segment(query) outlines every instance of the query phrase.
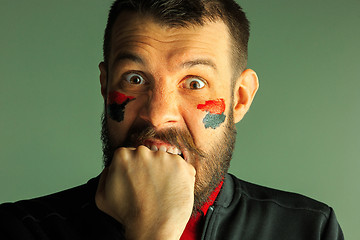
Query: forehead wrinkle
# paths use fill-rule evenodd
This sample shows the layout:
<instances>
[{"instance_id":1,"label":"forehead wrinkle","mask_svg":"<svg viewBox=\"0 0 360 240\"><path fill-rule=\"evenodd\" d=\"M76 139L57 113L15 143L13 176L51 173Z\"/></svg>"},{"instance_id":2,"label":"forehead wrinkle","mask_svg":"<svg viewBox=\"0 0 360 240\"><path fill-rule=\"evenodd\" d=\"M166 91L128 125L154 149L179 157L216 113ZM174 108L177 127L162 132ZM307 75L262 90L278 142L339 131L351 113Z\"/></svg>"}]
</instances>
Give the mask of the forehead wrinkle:
<instances>
[{"instance_id":1,"label":"forehead wrinkle","mask_svg":"<svg viewBox=\"0 0 360 240\"><path fill-rule=\"evenodd\" d=\"M158 29L158 24L150 25L146 28L142 25L139 26L135 25L126 26L127 30L121 27L114 29L112 36L112 43L119 43L129 41L133 41L146 44L145 42L145 39L153 41L156 43L174 44L181 42L197 42L201 44L210 44L218 39L215 33L213 36L207 36L211 38L208 42L206 40L204 43L203 39L197 39L202 37L202 34L198 32L185 32L190 29L183 28L178 28Z\"/></svg>"},{"instance_id":2,"label":"forehead wrinkle","mask_svg":"<svg viewBox=\"0 0 360 240\"><path fill-rule=\"evenodd\" d=\"M120 40L121 36L128 35L136 37L149 37L149 35L155 36L150 38L157 42L166 43L170 43L178 41L177 38L182 37L189 39L189 35L194 40L198 37L202 37L201 31L209 27L208 25L213 25L216 27L209 30L213 31L212 32L212 36L207 36L210 37L209 42L212 42L217 40L219 36L218 35L219 29L226 28L225 30L228 32L227 26L222 22L210 22L202 26L197 26L191 25L183 27L166 27L160 25L150 16L140 16L136 14L129 12L125 12L119 16L114 25L113 30L112 36L113 40Z\"/></svg>"},{"instance_id":3,"label":"forehead wrinkle","mask_svg":"<svg viewBox=\"0 0 360 240\"><path fill-rule=\"evenodd\" d=\"M141 54L141 52L149 54L150 53L148 47L153 47L151 48L155 47L145 41L138 40L134 40L132 36L128 36L119 41L114 42L114 44L112 53L112 66L115 67L122 61L130 61L134 63L139 64L144 66L147 65L147 59L143 57L147 55Z\"/></svg>"},{"instance_id":4,"label":"forehead wrinkle","mask_svg":"<svg viewBox=\"0 0 360 240\"><path fill-rule=\"evenodd\" d=\"M176 43L182 41L190 36L196 35L192 33L179 33L177 29L161 29L160 32L156 28L152 30L153 26L151 25L146 28L145 29L142 25L140 26L135 25L125 26L125 28L119 27L113 30L112 39L112 43L117 43L127 41L134 41L144 43L139 39L145 39L160 43ZM154 25L157 26L159 25Z\"/></svg>"},{"instance_id":5,"label":"forehead wrinkle","mask_svg":"<svg viewBox=\"0 0 360 240\"><path fill-rule=\"evenodd\" d=\"M113 42L115 49L117 48L119 49L124 48L128 49L128 47L132 46L137 47L135 48L140 47L144 48L144 46L148 46L152 48L163 50L165 45L177 49L182 48L186 48L188 44L189 45L193 44L194 43L201 43L194 48L200 49L204 49L204 50L208 49L203 45L208 44L210 44L199 40L191 39L190 41L189 39L185 37L181 39L177 38L178 39L168 40L162 40L149 36L139 34L135 35L120 37ZM166 44L164 45L158 45L158 43L161 44ZM185 44L186 45L185 47L181 46ZM190 34L188 35L192 36L194 35ZM162 37L166 39L168 38L164 37ZM143 46L140 45L145 45Z\"/></svg>"},{"instance_id":6,"label":"forehead wrinkle","mask_svg":"<svg viewBox=\"0 0 360 240\"><path fill-rule=\"evenodd\" d=\"M212 69L216 72L229 67L228 63L224 64L218 63L217 58L218 55L225 54L212 46L214 42L222 43L229 36L223 36L219 39L218 31L225 27L216 23L216 28L213 28L206 32L207 39L203 37L202 31L208 28L208 26L199 27L191 26L188 28L159 28L159 25L151 20L144 23L144 19L140 19L135 16L135 21L122 20L118 19L118 25L113 28L112 40L113 50L111 51L114 55L111 57L116 57L117 52L126 51L134 53L143 60L138 62L134 57L131 61L145 65L153 63L152 61L147 63L149 56L157 56L159 61L161 58L167 66L168 70L173 69L188 69L194 67L205 67ZM231 52L226 49L227 55ZM227 41L225 45L229 44Z\"/></svg>"},{"instance_id":7,"label":"forehead wrinkle","mask_svg":"<svg viewBox=\"0 0 360 240\"><path fill-rule=\"evenodd\" d=\"M184 46L186 47L181 47L174 49L167 54L166 58L170 65L174 67L178 70L183 70L195 68L206 68L218 74L219 67L217 62L216 55L209 51L209 48L197 46L196 48Z\"/></svg>"}]
</instances>

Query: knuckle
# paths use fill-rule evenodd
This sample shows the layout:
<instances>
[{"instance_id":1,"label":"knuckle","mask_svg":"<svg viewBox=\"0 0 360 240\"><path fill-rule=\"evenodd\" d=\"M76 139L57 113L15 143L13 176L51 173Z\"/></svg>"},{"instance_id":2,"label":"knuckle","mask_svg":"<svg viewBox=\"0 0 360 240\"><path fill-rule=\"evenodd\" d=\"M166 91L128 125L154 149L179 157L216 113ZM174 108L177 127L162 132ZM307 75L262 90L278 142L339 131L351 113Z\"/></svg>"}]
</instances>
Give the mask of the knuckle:
<instances>
[{"instance_id":1,"label":"knuckle","mask_svg":"<svg viewBox=\"0 0 360 240\"><path fill-rule=\"evenodd\" d=\"M114 153L112 161L109 167L109 172L112 172L117 171L120 169L124 169L129 163L129 150L125 148L122 147L115 150Z\"/></svg>"},{"instance_id":2,"label":"knuckle","mask_svg":"<svg viewBox=\"0 0 360 240\"><path fill-rule=\"evenodd\" d=\"M117 156L119 156L125 153L126 150L127 152L127 149L123 147L119 147L121 148L117 148L114 152L114 157Z\"/></svg>"},{"instance_id":3,"label":"knuckle","mask_svg":"<svg viewBox=\"0 0 360 240\"><path fill-rule=\"evenodd\" d=\"M142 145L141 145L137 147L137 150L142 151L149 150L146 146Z\"/></svg>"}]
</instances>

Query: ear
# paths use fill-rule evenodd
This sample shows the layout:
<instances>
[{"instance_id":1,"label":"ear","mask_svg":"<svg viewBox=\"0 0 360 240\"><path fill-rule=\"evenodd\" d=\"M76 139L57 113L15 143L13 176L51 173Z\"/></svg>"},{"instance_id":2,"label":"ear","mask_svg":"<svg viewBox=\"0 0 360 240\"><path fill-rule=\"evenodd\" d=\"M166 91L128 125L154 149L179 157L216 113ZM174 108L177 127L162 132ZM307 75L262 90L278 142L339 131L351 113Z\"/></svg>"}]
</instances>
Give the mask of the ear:
<instances>
[{"instance_id":1,"label":"ear","mask_svg":"<svg viewBox=\"0 0 360 240\"><path fill-rule=\"evenodd\" d=\"M237 123L243 118L249 109L251 104L258 89L259 85L257 74L252 70L250 69L246 69L246 70L242 72L242 73L236 81L234 89L234 122Z\"/></svg>"},{"instance_id":2,"label":"ear","mask_svg":"<svg viewBox=\"0 0 360 240\"><path fill-rule=\"evenodd\" d=\"M107 88L107 69L104 62L100 62L99 64L100 76L101 92L102 95L105 101L106 98Z\"/></svg>"}]
</instances>

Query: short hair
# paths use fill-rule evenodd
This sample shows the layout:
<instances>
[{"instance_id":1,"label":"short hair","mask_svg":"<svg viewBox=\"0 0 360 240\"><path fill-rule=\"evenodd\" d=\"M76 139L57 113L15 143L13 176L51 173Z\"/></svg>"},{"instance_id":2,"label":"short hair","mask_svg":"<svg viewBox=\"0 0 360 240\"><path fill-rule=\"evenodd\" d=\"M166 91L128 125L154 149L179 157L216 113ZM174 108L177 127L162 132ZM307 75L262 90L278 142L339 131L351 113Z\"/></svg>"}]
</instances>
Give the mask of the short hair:
<instances>
[{"instance_id":1,"label":"short hair","mask_svg":"<svg viewBox=\"0 0 360 240\"><path fill-rule=\"evenodd\" d=\"M133 12L139 14L152 16L154 20L163 25L171 27L185 27L189 25L195 25L202 26L208 21L215 22L221 20L227 25L231 39L232 54L231 59L234 71L233 76L235 79L246 67L247 63L247 59L249 32L249 22L241 7L233 0L116 0L112 5L109 14L104 36L103 51L104 62L107 67L108 65L111 48L111 36L113 26L118 16L123 12Z\"/></svg>"}]
</instances>

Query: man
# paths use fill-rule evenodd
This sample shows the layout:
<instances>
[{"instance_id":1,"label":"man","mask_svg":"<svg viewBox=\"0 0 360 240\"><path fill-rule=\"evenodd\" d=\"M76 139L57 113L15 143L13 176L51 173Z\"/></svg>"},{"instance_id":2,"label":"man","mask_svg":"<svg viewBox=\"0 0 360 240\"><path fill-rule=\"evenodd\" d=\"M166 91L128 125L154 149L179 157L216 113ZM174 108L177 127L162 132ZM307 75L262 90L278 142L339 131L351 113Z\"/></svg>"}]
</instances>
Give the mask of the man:
<instances>
[{"instance_id":1,"label":"man","mask_svg":"<svg viewBox=\"0 0 360 240\"><path fill-rule=\"evenodd\" d=\"M246 68L249 28L247 19L239 6L231 0L158 1L154 0L117 0L110 11L104 39L104 61L99 64L101 91L104 101L104 110L102 134L105 168L99 177L91 180L85 185L44 197L0 206L2 239L344 239L332 209L325 205L302 196L261 187L242 181L227 173L236 137L235 124L243 118L250 106L258 87L258 80L255 72Z\"/></svg>"}]
</instances>

